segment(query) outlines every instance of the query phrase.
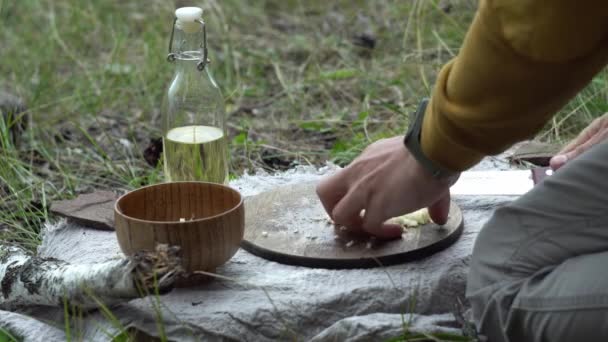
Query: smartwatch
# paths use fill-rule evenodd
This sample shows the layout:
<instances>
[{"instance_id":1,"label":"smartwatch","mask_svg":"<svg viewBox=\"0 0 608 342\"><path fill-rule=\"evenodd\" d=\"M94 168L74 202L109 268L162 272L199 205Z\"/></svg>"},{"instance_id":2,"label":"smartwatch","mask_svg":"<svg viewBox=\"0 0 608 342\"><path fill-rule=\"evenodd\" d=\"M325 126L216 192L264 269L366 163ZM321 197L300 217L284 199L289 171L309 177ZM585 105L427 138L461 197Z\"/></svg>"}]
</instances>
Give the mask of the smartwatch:
<instances>
[{"instance_id":1,"label":"smartwatch","mask_svg":"<svg viewBox=\"0 0 608 342\"><path fill-rule=\"evenodd\" d=\"M446 180L453 184L458 179L460 172L451 171L439 165L425 156L422 150L420 139L423 119L429 99L425 97L420 103L416 111L410 115L410 123L403 143L412 155L422 166L426 170L436 179Z\"/></svg>"}]
</instances>

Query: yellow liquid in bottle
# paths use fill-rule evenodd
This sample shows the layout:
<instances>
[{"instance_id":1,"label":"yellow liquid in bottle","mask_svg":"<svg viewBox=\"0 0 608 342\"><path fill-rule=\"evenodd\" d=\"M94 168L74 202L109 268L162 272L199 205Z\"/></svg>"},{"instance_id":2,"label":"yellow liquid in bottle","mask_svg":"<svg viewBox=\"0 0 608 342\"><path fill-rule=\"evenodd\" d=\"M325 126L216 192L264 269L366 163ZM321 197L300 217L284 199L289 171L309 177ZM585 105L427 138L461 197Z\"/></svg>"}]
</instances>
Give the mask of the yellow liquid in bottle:
<instances>
[{"instance_id":1,"label":"yellow liquid in bottle","mask_svg":"<svg viewBox=\"0 0 608 342\"><path fill-rule=\"evenodd\" d=\"M195 126L187 126L174 128L168 131L163 140L164 146L163 150L164 158L164 170L167 181L202 181L227 184L228 180L227 149L227 143L226 138L222 130L216 127L197 125Z\"/></svg>"}]
</instances>

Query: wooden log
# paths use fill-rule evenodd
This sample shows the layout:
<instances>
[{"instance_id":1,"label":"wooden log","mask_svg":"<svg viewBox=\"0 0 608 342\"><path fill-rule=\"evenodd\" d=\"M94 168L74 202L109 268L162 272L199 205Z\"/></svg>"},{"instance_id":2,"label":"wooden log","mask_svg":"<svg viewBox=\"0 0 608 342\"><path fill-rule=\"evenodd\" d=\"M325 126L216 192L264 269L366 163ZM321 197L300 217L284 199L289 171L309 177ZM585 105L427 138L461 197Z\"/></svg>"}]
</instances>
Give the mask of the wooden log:
<instances>
[{"instance_id":1,"label":"wooden log","mask_svg":"<svg viewBox=\"0 0 608 342\"><path fill-rule=\"evenodd\" d=\"M183 272L180 265L179 248L158 245L155 252L140 252L129 258L113 260L94 264L72 264L56 259L42 258L30 255L22 248L4 243L0 253L0 308L7 309L18 307L37 305L48 306L63 306L65 302L86 309L98 307L98 302L110 306L157 292L165 293L171 290L175 281Z\"/></svg>"}]
</instances>

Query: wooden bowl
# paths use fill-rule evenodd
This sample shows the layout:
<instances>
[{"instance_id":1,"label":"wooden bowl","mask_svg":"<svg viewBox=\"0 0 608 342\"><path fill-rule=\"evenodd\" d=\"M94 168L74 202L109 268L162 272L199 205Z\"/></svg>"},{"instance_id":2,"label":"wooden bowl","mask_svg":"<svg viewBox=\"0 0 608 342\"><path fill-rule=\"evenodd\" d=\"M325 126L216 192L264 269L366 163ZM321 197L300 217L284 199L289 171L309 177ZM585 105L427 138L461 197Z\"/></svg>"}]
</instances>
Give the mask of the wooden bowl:
<instances>
[{"instance_id":1,"label":"wooden bowl","mask_svg":"<svg viewBox=\"0 0 608 342\"><path fill-rule=\"evenodd\" d=\"M144 187L126 194L118 199L115 206L115 229L121 250L128 256L140 250L153 251L159 242L181 247L182 266L187 272L202 271L214 272L215 268L227 262L237 251L244 235L244 212L243 199L239 192L225 185L201 182L173 182Z\"/></svg>"}]
</instances>

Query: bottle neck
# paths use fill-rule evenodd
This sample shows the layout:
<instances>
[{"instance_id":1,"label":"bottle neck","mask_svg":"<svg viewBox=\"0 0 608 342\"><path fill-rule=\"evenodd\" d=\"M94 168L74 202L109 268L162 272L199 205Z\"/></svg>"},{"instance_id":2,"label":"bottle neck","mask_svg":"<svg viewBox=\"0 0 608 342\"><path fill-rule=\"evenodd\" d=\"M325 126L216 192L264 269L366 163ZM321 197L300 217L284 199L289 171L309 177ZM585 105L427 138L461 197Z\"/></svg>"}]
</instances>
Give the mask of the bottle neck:
<instances>
[{"instance_id":1,"label":"bottle neck","mask_svg":"<svg viewBox=\"0 0 608 342\"><path fill-rule=\"evenodd\" d=\"M204 36L203 38L202 28L193 32L187 32L176 28L173 39L173 51L175 54L177 64L188 65L200 61L203 56L203 50L202 48Z\"/></svg>"},{"instance_id":2,"label":"bottle neck","mask_svg":"<svg viewBox=\"0 0 608 342\"><path fill-rule=\"evenodd\" d=\"M198 61L199 63L199 58L177 58L174 62L174 71L175 71L179 73L184 73L187 75L197 76L200 74L196 68Z\"/></svg>"}]
</instances>

